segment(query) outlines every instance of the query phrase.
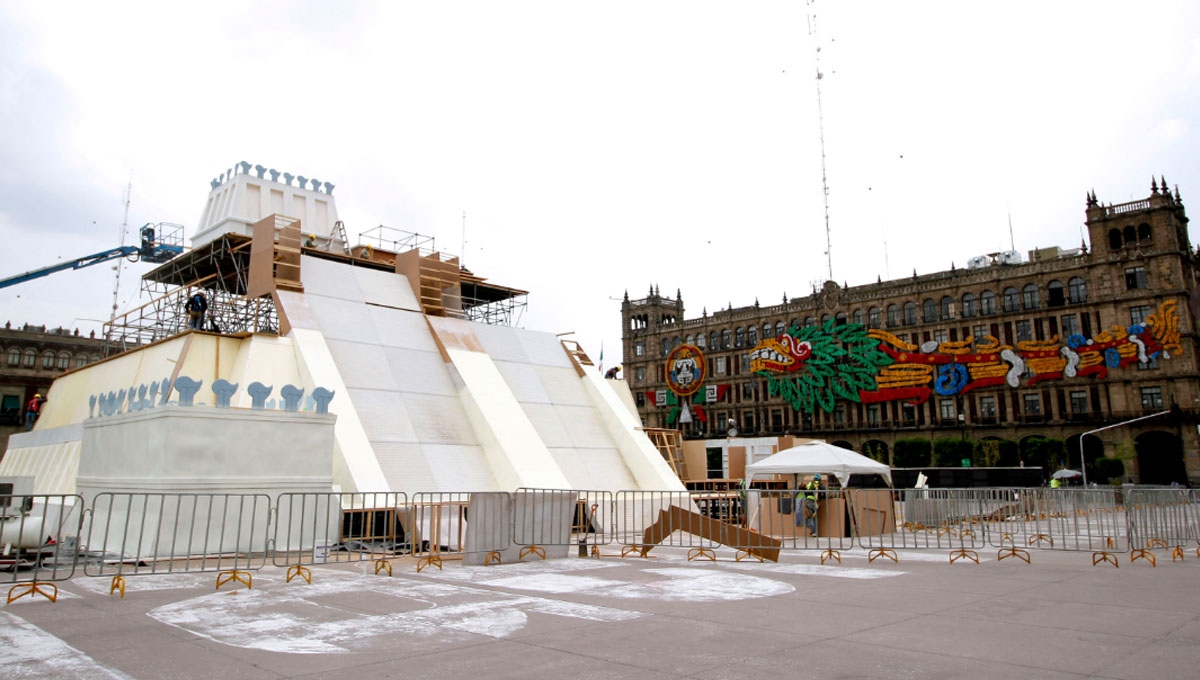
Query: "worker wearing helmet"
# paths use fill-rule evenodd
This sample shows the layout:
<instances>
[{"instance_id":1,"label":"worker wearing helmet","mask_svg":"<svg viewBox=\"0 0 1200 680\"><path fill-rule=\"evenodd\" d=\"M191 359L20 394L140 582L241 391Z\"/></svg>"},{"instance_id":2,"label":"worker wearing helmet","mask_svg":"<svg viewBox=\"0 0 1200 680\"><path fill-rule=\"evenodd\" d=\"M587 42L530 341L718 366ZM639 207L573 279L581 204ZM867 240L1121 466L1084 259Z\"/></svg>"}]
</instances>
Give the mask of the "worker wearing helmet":
<instances>
[{"instance_id":1,"label":"worker wearing helmet","mask_svg":"<svg viewBox=\"0 0 1200 680\"><path fill-rule=\"evenodd\" d=\"M314 233L310 233L307 238L304 244L305 248L306 247L312 248L316 246L316 236Z\"/></svg>"},{"instance_id":2,"label":"worker wearing helmet","mask_svg":"<svg viewBox=\"0 0 1200 680\"><path fill-rule=\"evenodd\" d=\"M814 474L812 478L804 487L800 495L802 515L798 512L797 519L802 518L812 537L817 537L817 516L821 477L820 474Z\"/></svg>"},{"instance_id":3,"label":"worker wearing helmet","mask_svg":"<svg viewBox=\"0 0 1200 680\"><path fill-rule=\"evenodd\" d=\"M37 393L27 403L25 415L25 431L31 431L40 414L41 408L45 401L41 394Z\"/></svg>"}]
</instances>

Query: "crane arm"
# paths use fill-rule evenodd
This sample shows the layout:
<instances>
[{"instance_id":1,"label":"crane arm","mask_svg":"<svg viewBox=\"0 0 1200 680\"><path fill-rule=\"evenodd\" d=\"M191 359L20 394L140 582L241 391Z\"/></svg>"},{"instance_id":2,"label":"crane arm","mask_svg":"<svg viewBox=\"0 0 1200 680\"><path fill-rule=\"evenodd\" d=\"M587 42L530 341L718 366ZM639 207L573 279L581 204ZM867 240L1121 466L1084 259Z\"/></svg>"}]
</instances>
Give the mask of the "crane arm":
<instances>
[{"instance_id":1,"label":"crane arm","mask_svg":"<svg viewBox=\"0 0 1200 680\"><path fill-rule=\"evenodd\" d=\"M22 274L0 279L0 288L16 285L30 280L46 276L50 274L71 269L79 269L116 259L140 254L142 250L134 246L122 246L65 262L29 271Z\"/></svg>"}]
</instances>

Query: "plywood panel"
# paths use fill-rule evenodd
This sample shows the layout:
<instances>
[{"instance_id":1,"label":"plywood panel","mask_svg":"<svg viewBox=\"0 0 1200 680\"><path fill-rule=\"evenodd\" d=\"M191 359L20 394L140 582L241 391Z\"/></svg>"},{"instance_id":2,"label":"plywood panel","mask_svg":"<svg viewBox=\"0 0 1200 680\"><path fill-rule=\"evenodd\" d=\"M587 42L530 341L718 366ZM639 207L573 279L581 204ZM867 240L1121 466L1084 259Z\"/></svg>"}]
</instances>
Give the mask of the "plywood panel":
<instances>
[{"instance_id":1,"label":"plywood panel","mask_svg":"<svg viewBox=\"0 0 1200 680\"><path fill-rule=\"evenodd\" d=\"M318 322L321 331L327 338L353 341L371 344L379 344L379 338L365 305L348 303L347 301L311 294L305 294L310 310Z\"/></svg>"},{"instance_id":2,"label":"plywood panel","mask_svg":"<svg viewBox=\"0 0 1200 680\"><path fill-rule=\"evenodd\" d=\"M504 361L525 364L531 363L519 338L517 329L500 326L493 326L482 324L472 324L475 333L483 349L495 362Z\"/></svg>"},{"instance_id":3,"label":"plywood panel","mask_svg":"<svg viewBox=\"0 0 1200 680\"><path fill-rule=\"evenodd\" d=\"M420 306L414 295L407 278L389 272L372 270L361 267L347 268L352 271L362 292L364 301L371 304L413 311L420 311Z\"/></svg>"},{"instance_id":4,"label":"plywood panel","mask_svg":"<svg viewBox=\"0 0 1200 680\"><path fill-rule=\"evenodd\" d=\"M517 400L523 404L530 403L549 404L551 401L537 374L532 366L525 364L517 364L510 362L496 362L497 368Z\"/></svg>"},{"instance_id":5,"label":"plywood panel","mask_svg":"<svg viewBox=\"0 0 1200 680\"><path fill-rule=\"evenodd\" d=\"M387 363L387 369L391 371L398 391L411 394L428 394L446 396L457 396L457 391L450 377L450 369L437 351L418 351L385 346L383 350Z\"/></svg>"},{"instance_id":6,"label":"plywood panel","mask_svg":"<svg viewBox=\"0 0 1200 680\"><path fill-rule=\"evenodd\" d=\"M424 316L416 312L406 311L372 305L366 306L368 316L373 324L380 344L393 347L434 352L439 351Z\"/></svg>"},{"instance_id":7,"label":"plywood panel","mask_svg":"<svg viewBox=\"0 0 1200 680\"><path fill-rule=\"evenodd\" d=\"M438 488L450 491L497 491L499 488L481 448L477 446L425 445L424 449L428 463Z\"/></svg>"},{"instance_id":8,"label":"plywood panel","mask_svg":"<svg viewBox=\"0 0 1200 680\"><path fill-rule=\"evenodd\" d=\"M397 391L398 386L389 367L383 348L369 344L329 339L327 343L339 372L347 388L356 388Z\"/></svg>"},{"instance_id":9,"label":"plywood panel","mask_svg":"<svg viewBox=\"0 0 1200 680\"><path fill-rule=\"evenodd\" d=\"M559 368L548 366L536 366L535 369L551 401L556 404L575 406L591 406L591 402L584 387L583 383L573 367Z\"/></svg>"},{"instance_id":10,"label":"plywood panel","mask_svg":"<svg viewBox=\"0 0 1200 680\"><path fill-rule=\"evenodd\" d=\"M444 444L479 445L474 429L470 425L460 400L456 397L445 397L426 395L404 394L403 398L417 435L418 440L423 444Z\"/></svg>"},{"instance_id":11,"label":"plywood panel","mask_svg":"<svg viewBox=\"0 0 1200 680\"><path fill-rule=\"evenodd\" d=\"M384 441L417 443L416 431L400 393L388 391L357 389L349 389L350 398L368 439L374 442Z\"/></svg>"},{"instance_id":12,"label":"plywood panel","mask_svg":"<svg viewBox=\"0 0 1200 680\"><path fill-rule=\"evenodd\" d=\"M572 367L571 361L563 347L561 340L557 336L547 333L542 333L520 329L515 329L515 334L530 362L534 364L558 367Z\"/></svg>"},{"instance_id":13,"label":"plywood panel","mask_svg":"<svg viewBox=\"0 0 1200 680\"><path fill-rule=\"evenodd\" d=\"M361 302L365 299L354 273L355 267L340 263L311 256L302 256L302 274L306 293L332 298Z\"/></svg>"}]
</instances>

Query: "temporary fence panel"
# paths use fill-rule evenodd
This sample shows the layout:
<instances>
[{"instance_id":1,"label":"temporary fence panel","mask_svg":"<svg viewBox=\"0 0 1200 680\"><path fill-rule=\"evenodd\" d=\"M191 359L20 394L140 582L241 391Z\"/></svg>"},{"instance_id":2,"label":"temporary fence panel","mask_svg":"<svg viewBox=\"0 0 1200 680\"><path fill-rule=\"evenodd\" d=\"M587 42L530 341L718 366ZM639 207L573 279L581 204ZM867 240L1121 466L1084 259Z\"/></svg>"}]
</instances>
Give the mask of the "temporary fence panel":
<instances>
[{"instance_id":1,"label":"temporary fence panel","mask_svg":"<svg viewBox=\"0 0 1200 680\"><path fill-rule=\"evenodd\" d=\"M410 529L414 554L418 559L418 571L429 565L441 566L443 557L452 556L463 559L466 564L487 564L504 560L504 556L511 546L512 508L512 496L505 492L421 492L413 495L411 506L412 525Z\"/></svg>"},{"instance_id":2,"label":"temporary fence panel","mask_svg":"<svg viewBox=\"0 0 1200 680\"><path fill-rule=\"evenodd\" d=\"M42 595L52 600L57 599L57 586L52 582L67 580L75 574L78 554L77 545L83 514L83 499L76 495L0 495L0 583L10 584L6 601L11 602L25 595Z\"/></svg>"},{"instance_id":3,"label":"temporary fence panel","mask_svg":"<svg viewBox=\"0 0 1200 680\"><path fill-rule=\"evenodd\" d=\"M819 489L751 490L746 493L746 509L745 528L759 535L777 540L783 549L814 550L841 550L853 546L852 524L849 515L849 495L844 492ZM754 544L758 539L745 537L745 543Z\"/></svg>"},{"instance_id":4,"label":"temporary fence panel","mask_svg":"<svg viewBox=\"0 0 1200 680\"><path fill-rule=\"evenodd\" d=\"M309 565L355 561L384 560L410 551L409 531L405 528L412 525L412 511L404 492L368 492L364 493L285 493L278 496L275 508L273 551L272 557L274 565L289 567L288 580L299 574L309 581L311 573L302 568Z\"/></svg>"},{"instance_id":5,"label":"temporary fence panel","mask_svg":"<svg viewBox=\"0 0 1200 680\"><path fill-rule=\"evenodd\" d=\"M902 489L894 491L874 490L856 490L856 494L863 494L860 503L852 503L850 507L859 546L874 551L889 551L909 549L935 549L959 551L976 549L986 544L985 529L983 522L985 511L979 495L972 493L973 489ZM895 498L891 514L893 524L893 531L886 531L887 513L883 492Z\"/></svg>"},{"instance_id":6,"label":"temporary fence panel","mask_svg":"<svg viewBox=\"0 0 1200 680\"><path fill-rule=\"evenodd\" d=\"M180 572L245 571L260 569L265 563L268 549L271 498L261 494L120 493L104 492L93 497L80 551L85 559L85 574L93 576Z\"/></svg>"},{"instance_id":7,"label":"temporary fence panel","mask_svg":"<svg viewBox=\"0 0 1200 680\"><path fill-rule=\"evenodd\" d=\"M1187 489L1130 489L1125 492L1124 497L1129 536L1129 549L1175 548L1193 544L1200 536L1198 531L1196 507Z\"/></svg>"},{"instance_id":8,"label":"temporary fence panel","mask_svg":"<svg viewBox=\"0 0 1200 680\"><path fill-rule=\"evenodd\" d=\"M531 553L543 556L565 556L569 546L577 546L582 555L598 554L598 546L608 542L608 524L612 516L612 494L604 491L589 491L521 488L516 491L513 500L513 543L521 547L518 560Z\"/></svg>"},{"instance_id":9,"label":"temporary fence panel","mask_svg":"<svg viewBox=\"0 0 1200 680\"><path fill-rule=\"evenodd\" d=\"M1060 489L1026 488L1022 489L980 489L977 493L983 494L989 540L994 547L1049 550L1082 551L1123 550L1127 544L1124 510L1118 503L1115 491L1111 489Z\"/></svg>"},{"instance_id":10,"label":"temporary fence panel","mask_svg":"<svg viewBox=\"0 0 1200 680\"><path fill-rule=\"evenodd\" d=\"M714 548L720 545L720 536L707 535L711 525L697 521L711 517L701 510L719 513L718 520L725 516L727 505L713 502L709 494L701 492L694 495L686 491L619 491L615 494L614 517L616 521L615 536L622 547L622 555L637 553L645 557L650 550L659 545L688 548L701 554L710 554Z\"/></svg>"}]
</instances>

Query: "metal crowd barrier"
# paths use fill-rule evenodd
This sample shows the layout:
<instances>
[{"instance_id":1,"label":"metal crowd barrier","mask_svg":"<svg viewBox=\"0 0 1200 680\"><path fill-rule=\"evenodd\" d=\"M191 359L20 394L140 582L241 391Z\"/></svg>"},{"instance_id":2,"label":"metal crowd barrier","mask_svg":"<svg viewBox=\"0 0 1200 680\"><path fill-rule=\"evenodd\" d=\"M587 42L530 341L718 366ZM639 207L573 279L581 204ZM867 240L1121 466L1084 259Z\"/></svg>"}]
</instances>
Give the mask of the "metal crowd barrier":
<instances>
[{"instance_id":1,"label":"metal crowd barrier","mask_svg":"<svg viewBox=\"0 0 1200 680\"><path fill-rule=\"evenodd\" d=\"M252 572L264 567L270 549L268 539L271 498L263 494L135 493L104 493L95 495L81 533L80 554L84 562L84 573L89 576L113 576L110 592L119 589L124 596L125 576L183 572L218 572L216 588L235 580L252 588Z\"/></svg>"},{"instance_id":2,"label":"metal crowd barrier","mask_svg":"<svg viewBox=\"0 0 1200 680\"><path fill-rule=\"evenodd\" d=\"M1116 489L1062 489L1027 488L1023 489L987 489L978 491L984 493L990 541L993 547L1026 549L1103 552L1124 550L1128 545L1125 513L1118 501Z\"/></svg>"},{"instance_id":3,"label":"metal crowd barrier","mask_svg":"<svg viewBox=\"0 0 1200 680\"><path fill-rule=\"evenodd\" d=\"M59 593L55 582L71 579L76 572L78 552L76 546L83 515L83 499L77 495L0 495L0 583L12 584L8 590L7 604L27 595L33 597L39 594L55 602Z\"/></svg>"},{"instance_id":4,"label":"metal crowd barrier","mask_svg":"<svg viewBox=\"0 0 1200 680\"><path fill-rule=\"evenodd\" d=\"M850 489L852 524L859 546L868 550L869 562L883 556L898 562L898 550L948 550L951 563L963 558L978 562L977 550L986 545L985 506L982 497L971 489Z\"/></svg>"},{"instance_id":5,"label":"metal crowd barrier","mask_svg":"<svg viewBox=\"0 0 1200 680\"><path fill-rule=\"evenodd\" d=\"M362 493L283 493L278 496L275 507L272 558L274 566L288 568L286 582L298 576L311 584L311 565L355 561L375 561L376 573L385 568L391 574L391 557L411 552L410 536L414 533L413 511L404 492Z\"/></svg>"},{"instance_id":6,"label":"metal crowd barrier","mask_svg":"<svg viewBox=\"0 0 1200 680\"><path fill-rule=\"evenodd\" d=\"M783 490L763 490L751 489L745 492L744 527L751 533L739 535L740 544L732 546L743 552L760 559L777 559L770 554L772 548L799 550L820 550L822 564L831 557L840 561L840 551L852 547L854 539L848 512L849 495L841 491L793 489ZM814 495L815 513L811 512L807 500L808 495Z\"/></svg>"},{"instance_id":7,"label":"metal crowd barrier","mask_svg":"<svg viewBox=\"0 0 1200 680\"><path fill-rule=\"evenodd\" d=\"M599 556L599 546L609 542L609 523L612 517L612 493L603 491L592 491L521 488L513 494L513 543L520 547L518 561L531 553L547 559L546 547L553 548L553 556L565 557L569 546L578 546L580 556Z\"/></svg>"},{"instance_id":8,"label":"metal crowd barrier","mask_svg":"<svg viewBox=\"0 0 1200 680\"><path fill-rule=\"evenodd\" d=\"M621 557L635 554L644 557L656 546L689 548L688 559L704 556L715 560L715 548L721 545L721 537L708 520L730 521L740 516L740 501L724 493L714 493L679 491L617 491L614 500L615 538L622 546Z\"/></svg>"},{"instance_id":9,"label":"metal crowd barrier","mask_svg":"<svg viewBox=\"0 0 1200 680\"><path fill-rule=\"evenodd\" d=\"M471 565L501 562L512 546L512 525L513 499L511 494L504 492L421 492L413 495L411 504L412 522L412 553L417 559L418 572L431 565L443 568L443 556L451 555Z\"/></svg>"},{"instance_id":10,"label":"metal crowd barrier","mask_svg":"<svg viewBox=\"0 0 1200 680\"><path fill-rule=\"evenodd\" d=\"M1173 549L1173 558L1182 557L1182 546L1200 541L1200 517L1197 513L1196 499L1187 489L1130 489L1125 492L1125 511L1127 515L1131 560L1144 558L1152 563L1156 561L1150 550L1157 548Z\"/></svg>"}]
</instances>

